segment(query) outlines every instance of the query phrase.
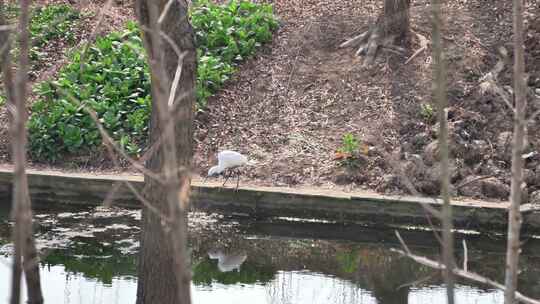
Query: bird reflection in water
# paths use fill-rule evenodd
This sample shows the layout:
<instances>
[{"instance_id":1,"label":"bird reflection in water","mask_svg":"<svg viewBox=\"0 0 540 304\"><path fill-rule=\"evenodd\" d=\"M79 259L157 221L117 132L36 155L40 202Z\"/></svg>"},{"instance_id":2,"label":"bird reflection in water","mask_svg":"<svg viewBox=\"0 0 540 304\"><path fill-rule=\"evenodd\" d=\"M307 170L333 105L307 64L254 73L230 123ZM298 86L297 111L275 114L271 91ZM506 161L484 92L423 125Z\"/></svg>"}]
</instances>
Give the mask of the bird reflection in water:
<instances>
[{"instance_id":1,"label":"bird reflection in water","mask_svg":"<svg viewBox=\"0 0 540 304\"><path fill-rule=\"evenodd\" d=\"M247 255L243 254L227 254L220 250L210 250L208 253L209 259L218 259L218 267L219 271L224 272L229 272L235 270L240 271L240 268L247 258Z\"/></svg>"}]
</instances>

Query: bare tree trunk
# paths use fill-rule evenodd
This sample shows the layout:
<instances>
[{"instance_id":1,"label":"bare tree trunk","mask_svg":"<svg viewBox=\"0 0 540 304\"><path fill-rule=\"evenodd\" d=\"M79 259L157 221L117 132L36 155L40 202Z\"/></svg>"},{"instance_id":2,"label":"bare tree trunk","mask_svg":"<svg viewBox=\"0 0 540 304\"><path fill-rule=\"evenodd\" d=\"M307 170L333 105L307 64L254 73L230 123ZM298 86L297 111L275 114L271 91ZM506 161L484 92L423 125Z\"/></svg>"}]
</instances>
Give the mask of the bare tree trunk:
<instances>
[{"instance_id":1,"label":"bare tree trunk","mask_svg":"<svg viewBox=\"0 0 540 304\"><path fill-rule=\"evenodd\" d=\"M38 256L32 233L32 215L27 178L25 170L26 164L26 125L27 117L25 104L27 98L29 34L28 28L29 22L29 0L22 0L19 24L20 50L20 59L16 76L14 80L10 54L10 42L9 31L0 32L0 42L2 47L1 62L4 84L8 101L8 111L10 118L10 128L13 160L15 169L12 209L12 216L15 220L15 225L13 230L14 256L11 295L11 304L20 303L21 291L21 276L24 269L27 285L28 303L35 304L43 303L39 272ZM4 4L0 1L0 24L7 24L4 17Z\"/></svg>"},{"instance_id":2,"label":"bare tree trunk","mask_svg":"<svg viewBox=\"0 0 540 304\"><path fill-rule=\"evenodd\" d=\"M384 0L384 8L377 21L369 30L346 41L340 45L341 48L346 47L358 47L356 55L366 55L363 65L365 67L371 65L375 59L378 48L386 48L398 52L404 53L405 49L402 47L405 45L410 32L410 20L409 16L410 0ZM394 45L397 41L398 45Z\"/></svg>"},{"instance_id":3,"label":"bare tree trunk","mask_svg":"<svg viewBox=\"0 0 540 304\"><path fill-rule=\"evenodd\" d=\"M147 168L162 175L164 180L157 180L145 175L145 185L144 194L146 199L167 218L162 217L147 208L143 208L141 247L139 262L139 277L137 295L137 303L182 304L191 302L190 285L189 257L187 253L187 208L189 196L190 178L189 172L193 147L193 130L192 126L195 98L196 51L194 41L193 31L188 21L186 1L144 0L137 0L135 5L137 15L144 32L143 37L149 57L152 83L152 113L150 125L149 147L161 137L162 145L146 164ZM177 90L172 92L176 97L188 93L187 97L179 100L177 122L168 123L174 120L168 101L175 76L180 70L180 75ZM179 52L184 54L179 58ZM164 9L169 11L163 14Z\"/></svg>"},{"instance_id":4,"label":"bare tree trunk","mask_svg":"<svg viewBox=\"0 0 540 304\"><path fill-rule=\"evenodd\" d=\"M521 221L520 206L522 198L523 168L523 162L522 155L524 150L525 132L526 88L524 78L524 57L523 34L523 8L522 0L514 0L513 5L514 48L514 74L515 108L514 127L512 157L512 175L509 216L505 284L505 304L512 304L516 302L515 297L515 292L517 288L518 274L518 267L520 248L520 233Z\"/></svg>"},{"instance_id":5,"label":"bare tree trunk","mask_svg":"<svg viewBox=\"0 0 540 304\"><path fill-rule=\"evenodd\" d=\"M404 41L410 33L410 21L409 14L410 0L384 0L384 12L382 16L383 20L385 35L388 36L393 36L399 41Z\"/></svg>"},{"instance_id":6,"label":"bare tree trunk","mask_svg":"<svg viewBox=\"0 0 540 304\"><path fill-rule=\"evenodd\" d=\"M438 120L440 125L439 132L439 145L441 164L441 196L444 202L442 213L443 239L442 250L443 248L443 260L445 267L443 271L447 294L447 304L454 304L454 278L452 270L455 266L454 255L453 257L454 248L452 213L450 201L449 186L450 184L449 163L448 130L447 117L447 107L448 105L446 93L446 69L443 54L443 48L441 38L442 18L441 5L440 0L432 0L431 6L432 10L432 37L434 65L433 67L434 79L434 95L438 105Z\"/></svg>"}]
</instances>

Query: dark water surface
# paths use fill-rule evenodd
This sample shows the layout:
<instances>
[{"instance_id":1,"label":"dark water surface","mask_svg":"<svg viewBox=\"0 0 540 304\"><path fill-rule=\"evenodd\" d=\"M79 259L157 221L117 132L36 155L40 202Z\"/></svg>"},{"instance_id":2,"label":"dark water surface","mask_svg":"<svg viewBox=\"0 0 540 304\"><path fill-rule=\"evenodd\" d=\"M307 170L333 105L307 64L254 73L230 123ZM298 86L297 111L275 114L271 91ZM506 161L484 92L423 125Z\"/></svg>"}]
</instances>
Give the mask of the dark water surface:
<instances>
[{"instance_id":1,"label":"dark water surface","mask_svg":"<svg viewBox=\"0 0 540 304\"><path fill-rule=\"evenodd\" d=\"M397 255L389 249L399 247L392 230L309 222L294 222L283 220L268 222L255 222L244 219L230 219L216 214L192 213L189 220L193 271L193 302L203 304L218 303L222 304L285 303L297 304L320 303L332 304L345 303L445 303L445 295L440 274ZM37 243L43 254L41 272L46 303L94 304L135 303L137 279L136 272L140 212L136 210L94 208L82 210L36 212ZM504 275L504 239L499 236L487 236L470 232L458 235L456 257L462 263L462 238L467 240L470 269L502 282ZM540 242L532 238L525 241L524 253L521 261L520 290L529 296L540 297ZM9 226L6 207L0 207L0 304L8 303L10 272L9 268L11 247L8 241ZM503 303L503 293L481 285L460 281L456 290L457 303ZM402 230L401 234L415 253L436 258L440 255L432 232L417 230Z\"/></svg>"}]
</instances>

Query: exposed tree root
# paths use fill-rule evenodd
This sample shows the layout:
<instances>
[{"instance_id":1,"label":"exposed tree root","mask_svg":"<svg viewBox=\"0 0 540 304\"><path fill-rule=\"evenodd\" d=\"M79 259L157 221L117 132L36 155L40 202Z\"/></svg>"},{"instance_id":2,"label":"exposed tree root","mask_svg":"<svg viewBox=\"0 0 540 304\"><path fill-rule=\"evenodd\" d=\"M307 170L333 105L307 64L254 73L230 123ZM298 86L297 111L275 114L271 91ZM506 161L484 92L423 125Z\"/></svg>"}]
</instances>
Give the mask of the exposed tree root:
<instances>
[{"instance_id":1,"label":"exposed tree root","mask_svg":"<svg viewBox=\"0 0 540 304\"><path fill-rule=\"evenodd\" d=\"M356 55L359 56L366 55L363 63L363 67L367 67L374 63L378 49L383 49L402 56L407 52L404 48L394 44L396 37L395 35L387 35L385 36L381 26L375 26L369 30L346 41L339 46L339 48L357 48Z\"/></svg>"},{"instance_id":2,"label":"exposed tree root","mask_svg":"<svg viewBox=\"0 0 540 304\"><path fill-rule=\"evenodd\" d=\"M370 65L374 62L378 50L383 49L402 56L406 53L406 49L395 44L396 36L392 35L383 38L381 27L377 26L369 30L346 41L339 46L339 48L357 48L356 54L357 56L366 55L363 64L364 68ZM424 51L426 50L429 44L429 40L423 35L418 33L413 33L418 37L420 46L406 61L405 64L407 64Z\"/></svg>"},{"instance_id":3,"label":"exposed tree root","mask_svg":"<svg viewBox=\"0 0 540 304\"><path fill-rule=\"evenodd\" d=\"M499 74L503 71L508 54L507 50L503 47L499 48L500 57L497 63L492 70L485 75L480 79L479 89L481 94L491 93L499 96L502 100L512 112L514 114L515 111L514 106L512 103L513 95L513 91L511 87L504 89L507 88L500 85L498 79Z\"/></svg>"},{"instance_id":4,"label":"exposed tree root","mask_svg":"<svg viewBox=\"0 0 540 304\"><path fill-rule=\"evenodd\" d=\"M414 52L412 56L404 63L405 65L409 63L411 61L417 56L421 53L426 50L429 44L429 40L424 36L418 33L415 33L416 35L419 39L420 48Z\"/></svg>"}]
</instances>

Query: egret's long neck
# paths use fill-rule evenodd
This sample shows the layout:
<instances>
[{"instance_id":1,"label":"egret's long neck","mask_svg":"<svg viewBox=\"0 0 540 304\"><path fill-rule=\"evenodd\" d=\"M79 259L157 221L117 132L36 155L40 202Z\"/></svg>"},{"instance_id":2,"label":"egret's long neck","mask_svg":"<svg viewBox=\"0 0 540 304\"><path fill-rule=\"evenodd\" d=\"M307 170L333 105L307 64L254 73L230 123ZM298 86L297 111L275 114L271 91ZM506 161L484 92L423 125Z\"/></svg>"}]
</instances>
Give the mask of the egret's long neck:
<instances>
[{"instance_id":1,"label":"egret's long neck","mask_svg":"<svg viewBox=\"0 0 540 304\"><path fill-rule=\"evenodd\" d=\"M211 168L213 172L217 173L218 174L222 173L224 170L224 168L220 165L216 166L214 166Z\"/></svg>"}]
</instances>

